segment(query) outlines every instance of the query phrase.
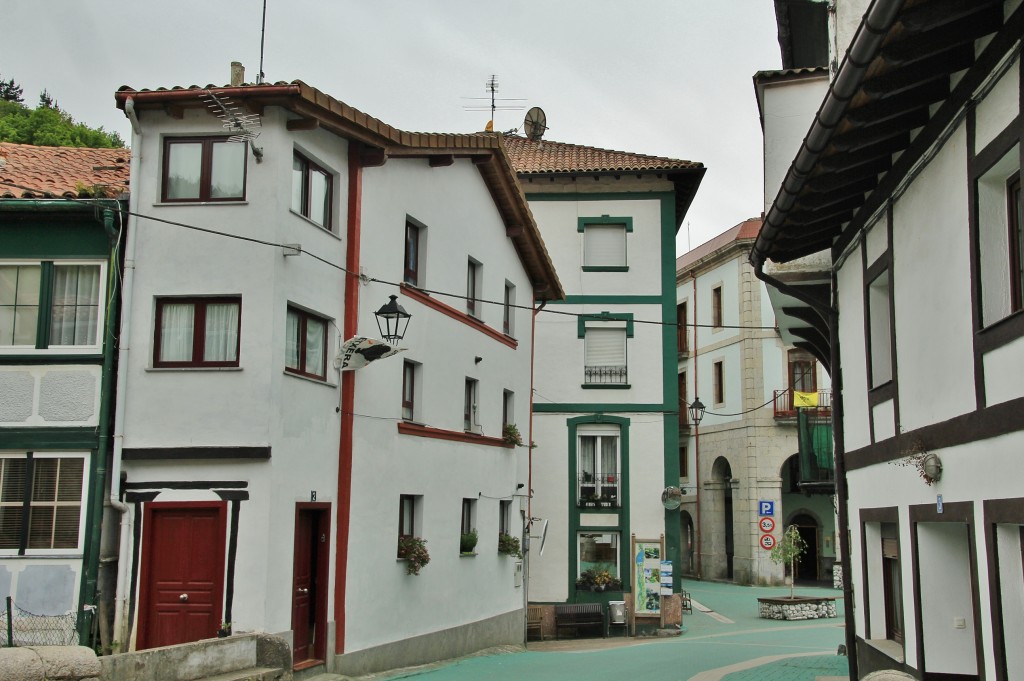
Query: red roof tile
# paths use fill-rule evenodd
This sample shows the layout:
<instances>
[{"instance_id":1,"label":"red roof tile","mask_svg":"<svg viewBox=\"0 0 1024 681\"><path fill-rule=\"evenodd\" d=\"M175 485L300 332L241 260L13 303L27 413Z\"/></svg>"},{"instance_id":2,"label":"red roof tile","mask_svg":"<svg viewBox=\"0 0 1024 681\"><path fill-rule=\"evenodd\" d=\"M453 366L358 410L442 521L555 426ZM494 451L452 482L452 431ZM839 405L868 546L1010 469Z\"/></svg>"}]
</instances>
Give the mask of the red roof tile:
<instances>
[{"instance_id":1,"label":"red roof tile","mask_svg":"<svg viewBox=\"0 0 1024 681\"><path fill-rule=\"evenodd\" d=\"M677 258L676 265L676 271L684 270L711 254L735 242L746 240L754 241L757 237L763 221L759 218L751 218L744 221Z\"/></svg>"},{"instance_id":2,"label":"red roof tile","mask_svg":"<svg viewBox=\"0 0 1024 681\"><path fill-rule=\"evenodd\" d=\"M501 138L517 173L524 174L586 172L616 172L669 171L702 168L703 164L697 162L609 150L593 147L543 140L536 141L520 136L506 135Z\"/></svg>"},{"instance_id":3,"label":"red roof tile","mask_svg":"<svg viewBox=\"0 0 1024 681\"><path fill-rule=\"evenodd\" d=\"M100 149L69 147L51 147L6 143L0 143L0 198L40 198L50 196L65 196L78 197L83 189L89 190L97 186L106 187L108 196L115 197L128 190L130 149Z\"/></svg>"}]
</instances>

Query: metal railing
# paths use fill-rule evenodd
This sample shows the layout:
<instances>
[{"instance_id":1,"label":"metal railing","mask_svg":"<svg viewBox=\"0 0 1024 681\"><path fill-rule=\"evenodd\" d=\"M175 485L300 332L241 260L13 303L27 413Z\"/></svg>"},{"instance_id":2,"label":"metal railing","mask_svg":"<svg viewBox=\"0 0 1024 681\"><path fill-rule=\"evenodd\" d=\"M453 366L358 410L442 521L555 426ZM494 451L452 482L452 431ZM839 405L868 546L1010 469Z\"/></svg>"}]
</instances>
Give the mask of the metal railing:
<instances>
[{"instance_id":1,"label":"metal railing","mask_svg":"<svg viewBox=\"0 0 1024 681\"><path fill-rule=\"evenodd\" d=\"M797 408L794 404L794 389L774 390L774 418L797 418ZM831 404L831 390L817 390L817 406L811 407L799 407L817 416L831 416L832 409Z\"/></svg>"},{"instance_id":2,"label":"metal railing","mask_svg":"<svg viewBox=\"0 0 1024 681\"><path fill-rule=\"evenodd\" d=\"M585 366L585 384L626 384L628 380L627 366Z\"/></svg>"},{"instance_id":3,"label":"metal railing","mask_svg":"<svg viewBox=\"0 0 1024 681\"><path fill-rule=\"evenodd\" d=\"M60 615L37 615L21 608L13 603L12 597L7 596L3 627L0 627L0 647L37 646L49 645L54 646L75 646L79 644L76 613L71 612Z\"/></svg>"}]
</instances>

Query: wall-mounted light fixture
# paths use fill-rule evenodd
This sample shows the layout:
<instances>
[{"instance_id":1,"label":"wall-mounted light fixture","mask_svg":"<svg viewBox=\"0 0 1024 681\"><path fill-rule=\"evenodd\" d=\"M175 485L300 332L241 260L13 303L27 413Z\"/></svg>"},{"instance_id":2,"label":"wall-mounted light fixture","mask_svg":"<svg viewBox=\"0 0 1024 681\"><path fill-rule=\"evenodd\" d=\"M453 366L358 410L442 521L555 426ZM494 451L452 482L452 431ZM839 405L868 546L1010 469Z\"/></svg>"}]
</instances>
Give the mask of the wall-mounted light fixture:
<instances>
[{"instance_id":1,"label":"wall-mounted light fixture","mask_svg":"<svg viewBox=\"0 0 1024 681\"><path fill-rule=\"evenodd\" d=\"M406 332L411 316L402 306L398 304L396 295L390 295L390 300L375 312L378 327L382 339L393 343L402 340Z\"/></svg>"}]
</instances>

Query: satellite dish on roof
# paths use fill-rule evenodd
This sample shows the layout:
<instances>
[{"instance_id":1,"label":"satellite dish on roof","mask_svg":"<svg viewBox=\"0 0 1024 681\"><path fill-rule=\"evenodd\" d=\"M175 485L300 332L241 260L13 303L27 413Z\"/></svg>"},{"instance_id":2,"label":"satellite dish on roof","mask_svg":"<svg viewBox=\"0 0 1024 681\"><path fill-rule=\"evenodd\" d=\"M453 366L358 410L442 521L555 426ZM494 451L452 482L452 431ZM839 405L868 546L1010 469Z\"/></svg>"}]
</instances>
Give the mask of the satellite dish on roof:
<instances>
[{"instance_id":1,"label":"satellite dish on roof","mask_svg":"<svg viewBox=\"0 0 1024 681\"><path fill-rule=\"evenodd\" d=\"M547 128L545 112L539 107L532 107L527 113L524 122L524 129L528 138L534 141L539 141L542 137Z\"/></svg>"}]
</instances>

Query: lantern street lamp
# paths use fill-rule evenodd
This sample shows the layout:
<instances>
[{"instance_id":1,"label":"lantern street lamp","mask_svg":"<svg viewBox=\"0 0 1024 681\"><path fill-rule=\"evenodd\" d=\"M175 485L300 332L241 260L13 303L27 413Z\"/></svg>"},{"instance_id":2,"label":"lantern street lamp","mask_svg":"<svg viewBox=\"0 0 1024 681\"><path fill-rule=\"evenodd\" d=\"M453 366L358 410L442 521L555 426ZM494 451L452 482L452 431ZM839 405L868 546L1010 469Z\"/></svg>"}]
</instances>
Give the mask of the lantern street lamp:
<instances>
[{"instance_id":1,"label":"lantern street lamp","mask_svg":"<svg viewBox=\"0 0 1024 681\"><path fill-rule=\"evenodd\" d=\"M411 316L402 306L398 304L396 295L390 295L390 300L375 312L378 328L382 339L394 343L403 339L409 323Z\"/></svg>"},{"instance_id":2,"label":"lantern street lamp","mask_svg":"<svg viewBox=\"0 0 1024 681\"><path fill-rule=\"evenodd\" d=\"M691 420L695 427L698 427L705 413L706 408L704 404L700 401L698 396L688 407Z\"/></svg>"}]
</instances>

